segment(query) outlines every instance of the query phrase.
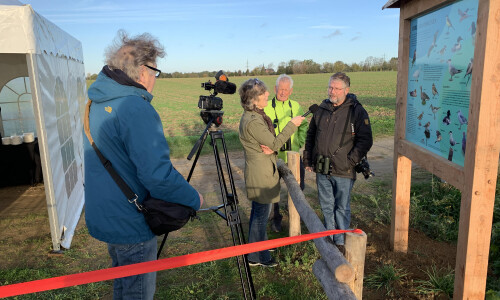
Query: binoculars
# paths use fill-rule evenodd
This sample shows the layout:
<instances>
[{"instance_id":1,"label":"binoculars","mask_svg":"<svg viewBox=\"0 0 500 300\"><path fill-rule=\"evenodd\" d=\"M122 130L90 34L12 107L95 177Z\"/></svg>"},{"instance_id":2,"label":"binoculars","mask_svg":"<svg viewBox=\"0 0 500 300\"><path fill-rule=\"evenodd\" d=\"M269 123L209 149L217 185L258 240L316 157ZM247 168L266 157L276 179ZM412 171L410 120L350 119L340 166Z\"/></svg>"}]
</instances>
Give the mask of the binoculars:
<instances>
[{"instance_id":1,"label":"binoculars","mask_svg":"<svg viewBox=\"0 0 500 300\"><path fill-rule=\"evenodd\" d=\"M330 159L329 157L325 157L322 155L318 155L315 168L316 173L322 173L320 174L328 175L330 170Z\"/></svg>"}]
</instances>

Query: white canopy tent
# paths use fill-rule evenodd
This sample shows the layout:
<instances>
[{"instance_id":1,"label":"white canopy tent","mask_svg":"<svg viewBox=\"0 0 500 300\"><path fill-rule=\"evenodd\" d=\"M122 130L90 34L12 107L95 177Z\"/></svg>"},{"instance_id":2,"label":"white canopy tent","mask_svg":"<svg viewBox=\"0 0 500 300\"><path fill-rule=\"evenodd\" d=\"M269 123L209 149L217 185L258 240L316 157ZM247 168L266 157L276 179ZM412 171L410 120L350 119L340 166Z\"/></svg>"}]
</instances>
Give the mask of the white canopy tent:
<instances>
[{"instance_id":1,"label":"white canopy tent","mask_svg":"<svg viewBox=\"0 0 500 300\"><path fill-rule=\"evenodd\" d=\"M26 132L34 132L38 139L53 247L56 252L62 247L69 248L82 210L84 201L82 120L84 105L87 96L82 46L80 42L34 11L32 7L13 0L0 0L0 105L1 109L0 128L3 132L3 136L20 135Z\"/></svg>"}]
</instances>

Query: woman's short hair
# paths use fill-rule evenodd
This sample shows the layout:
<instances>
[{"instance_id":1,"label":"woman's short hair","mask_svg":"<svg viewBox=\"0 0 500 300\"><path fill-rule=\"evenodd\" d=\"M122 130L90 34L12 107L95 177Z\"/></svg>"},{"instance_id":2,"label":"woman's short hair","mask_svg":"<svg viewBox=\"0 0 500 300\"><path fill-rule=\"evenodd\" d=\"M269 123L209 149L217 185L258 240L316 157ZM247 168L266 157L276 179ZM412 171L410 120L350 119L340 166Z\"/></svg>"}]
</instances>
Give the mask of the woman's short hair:
<instances>
[{"instance_id":1,"label":"woman's short hair","mask_svg":"<svg viewBox=\"0 0 500 300\"><path fill-rule=\"evenodd\" d=\"M131 38L124 30L119 30L113 44L106 49L106 63L111 70L118 69L122 71L135 81L139 80L140 72L140 67L147 64L156 63L156 58L165 56L164 48L159 41L148 33L141 34Z\"/></svg>"},{"instance_id":2,"label":"woman's short hair","mask_svg":"<svg viewBox=\"0 0 500 300\"><path fill-rule=\"evenodd\" d=\"M252 79L249 79L242 83L240 87L238 93L239 91L241 106L247 111L251 111L255 109L256 102L259 96L263 94L267 91L267 86L260 80L256 78Z\"/></svg>"}]
</instances>

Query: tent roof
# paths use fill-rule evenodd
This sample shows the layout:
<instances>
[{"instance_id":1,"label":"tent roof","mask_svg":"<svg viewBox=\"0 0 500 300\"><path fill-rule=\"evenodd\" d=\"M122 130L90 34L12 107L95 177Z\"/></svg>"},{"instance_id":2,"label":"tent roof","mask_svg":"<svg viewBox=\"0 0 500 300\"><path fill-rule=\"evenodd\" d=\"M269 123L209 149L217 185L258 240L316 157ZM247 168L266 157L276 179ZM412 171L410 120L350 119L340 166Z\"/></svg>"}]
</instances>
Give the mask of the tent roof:
<instances>
[{"instance_id":1,"label":"tent roof","mask_svg":"<svg viewBox=\"0 0 500 300\"><path fill-rule=\"evenodd\" d=\"M59 57L65 57L69 59L75 60L83 63L82 47L79 41L39 14L29 5L24 5L16 0L0 0L0 40L0 53L25 53L40 54L44 53Z\"/></svg>"},{"instance_id":2,"label":"tent roof","mask_svg":"<svg viewBox=\"0 0 500 300\"><path fill-rule=\"evenodd\" d=\"M389 0L382 8L382 10L388 8L400 8L403 1L401 0Z\"/></svg>"}]
</instances>

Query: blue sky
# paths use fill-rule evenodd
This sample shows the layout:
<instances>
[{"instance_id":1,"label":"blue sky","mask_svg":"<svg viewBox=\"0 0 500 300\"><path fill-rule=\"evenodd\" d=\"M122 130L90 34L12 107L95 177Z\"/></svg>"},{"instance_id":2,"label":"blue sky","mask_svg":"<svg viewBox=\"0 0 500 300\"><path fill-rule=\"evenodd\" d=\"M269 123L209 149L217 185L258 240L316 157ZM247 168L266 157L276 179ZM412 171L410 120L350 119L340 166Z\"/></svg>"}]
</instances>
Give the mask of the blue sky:
<instances>
[{"instance_id":1,"label":"blue sky","mask_svg":"<svg viewBox=\"0 0 500 300\"><path fill-rule=\"evenodd\" d=\"M165 47L167 56L158 62L158 67L165 72L197 72L207 70L212 71L221 69L225 71L247 70L263 64L267 67L271 64L276 69L280 62L287 62L292 59L300 60L311 59L318 63L341 61L348 63L364 61L368 56L389 58L398 56L399 9L381 9L387 0L338 1L334 0L260 0L250 1L228 0L143 1L45 0L19 0L24 3L29 4L39 13L82 42L86 73L98 73L104 64L104 51L114 38L119 29L123 29L132 35L147 32L158 38Z\"/></svg>"}]
</instances>

